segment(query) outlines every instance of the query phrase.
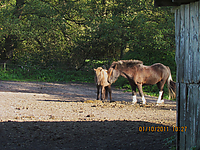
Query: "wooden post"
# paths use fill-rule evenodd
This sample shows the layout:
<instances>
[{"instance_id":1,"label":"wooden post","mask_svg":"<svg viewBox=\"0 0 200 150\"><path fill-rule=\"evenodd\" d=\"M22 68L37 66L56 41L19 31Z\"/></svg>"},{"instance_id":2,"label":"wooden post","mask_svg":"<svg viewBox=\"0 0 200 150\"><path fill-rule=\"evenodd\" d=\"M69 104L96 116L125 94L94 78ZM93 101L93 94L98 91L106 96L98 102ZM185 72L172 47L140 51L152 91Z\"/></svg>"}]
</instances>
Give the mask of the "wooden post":
<instances>
[{"instance_id":1,"label":"wooden post","mask_svg":"<svg viewBox=\"0 0 200 150\"><path fill-rule=\"evenodd\" d=\"M180 127L180 131L177 134L177 150L189 150L192 148L196 147L196 149L200 149L200 125L199 127L200 121L200 2L194 2L189 4L185 4L178 7L175 11L175 26L176 58L175 56L177 67L177 79L176 77L177 85L177 126ZM181 130L181 128L187 130Z\"/></svg>"},{"instance_id":2,"label":"wooden post","mask_svg":"<svg viewBox=\"0 0 200 150\"><path fill-rule=\"evenodd\" d=\"M3 63L4 69L5 72L6 70L6 63Z\"/></svg>"}]
</instances>

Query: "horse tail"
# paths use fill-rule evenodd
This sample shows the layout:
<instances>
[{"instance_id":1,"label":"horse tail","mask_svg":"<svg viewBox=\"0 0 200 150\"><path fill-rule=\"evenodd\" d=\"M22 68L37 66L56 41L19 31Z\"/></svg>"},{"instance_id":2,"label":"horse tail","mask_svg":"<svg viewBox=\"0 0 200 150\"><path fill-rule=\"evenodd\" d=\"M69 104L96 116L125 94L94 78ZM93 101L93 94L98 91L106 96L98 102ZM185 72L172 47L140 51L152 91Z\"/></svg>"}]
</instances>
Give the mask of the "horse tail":
<instances>
[{"instance_id":1,"label":"horse tail","mask_svg":"<svg viewBox=\"0 0 200 150\"><path fill-rule=\"evenodd\" d=\"M169 92L169 99L173 98L171 99L174 99L176 96L176 84L172 79L171 72L170 70L170 74L167 81L167 84Z\"/></svg>"}]
</instances>

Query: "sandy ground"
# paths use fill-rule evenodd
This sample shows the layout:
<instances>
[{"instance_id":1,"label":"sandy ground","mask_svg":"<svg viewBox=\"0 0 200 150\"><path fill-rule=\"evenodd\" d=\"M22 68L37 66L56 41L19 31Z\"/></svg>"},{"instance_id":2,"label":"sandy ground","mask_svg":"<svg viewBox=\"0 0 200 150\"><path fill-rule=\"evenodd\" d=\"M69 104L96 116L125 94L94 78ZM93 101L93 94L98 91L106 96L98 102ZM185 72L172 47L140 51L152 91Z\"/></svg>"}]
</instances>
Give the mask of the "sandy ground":
<instances>
[{"instance_id":1,"label":"sandy ground","mask_svg":"<svg viewBox=\"0 0 200 150\"><path fill-rule=\"evenodd\" d=\"M56 149L72 150L83 149L104 149L109 150L118 149L127 150L125 149L140 150L162 150L169 149L169 146L163 145L167 142L163 140L177 134L172 130L176 123L176 103L165 99L165 103L156 107L156 97L145 96L147 103L145 106L141 105L141 97L137 97L139 101L136 105L131 105L131 92L125 92L113 88L112 92L112 96L115 101L111 103L107 102L103 103L102 101L96 100L96 89L95 84L77 83L55 83L33 82L22 82L0 81L0 149L18 149L43 150Z\"/></svg>"}]
</instances>

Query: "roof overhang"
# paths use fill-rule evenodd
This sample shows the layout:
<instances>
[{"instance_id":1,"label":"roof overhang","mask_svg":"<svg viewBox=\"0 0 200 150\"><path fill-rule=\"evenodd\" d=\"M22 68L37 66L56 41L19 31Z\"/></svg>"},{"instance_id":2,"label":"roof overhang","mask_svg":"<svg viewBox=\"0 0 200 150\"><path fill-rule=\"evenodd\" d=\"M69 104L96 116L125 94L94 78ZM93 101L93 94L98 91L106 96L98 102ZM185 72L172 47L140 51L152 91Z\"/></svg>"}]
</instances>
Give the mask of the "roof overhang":
<instances>
[{"instance_id":1,"label":"roof overhang","mask_svg":"<svg viewBox=\"0 0 200 150\"><path fill-rule=\"evenodd\" d=\"M183 4L188 4L192 2L199 1L197 0L154 0L154 5L155 7L166 6L179 6Z\"/></svg>"}]
</instances>

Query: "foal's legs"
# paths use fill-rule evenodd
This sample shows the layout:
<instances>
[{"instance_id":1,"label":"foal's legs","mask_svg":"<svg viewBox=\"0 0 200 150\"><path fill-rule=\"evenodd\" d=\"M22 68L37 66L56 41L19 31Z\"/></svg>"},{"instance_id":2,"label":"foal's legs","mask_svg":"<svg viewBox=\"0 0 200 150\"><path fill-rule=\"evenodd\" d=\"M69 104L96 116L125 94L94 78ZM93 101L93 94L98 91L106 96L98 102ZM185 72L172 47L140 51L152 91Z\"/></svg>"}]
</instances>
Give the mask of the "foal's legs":
<instances>
[{"instance_id":1,"label":"foal's legs","mask_svg":"<svg viewBox=\"0 0 200 150\"><path fill-rule=\"evenodd\" d=\"M105 89L105 99L108 99L108 86L106 86Z\"/></svg>"},{"instance_id":2,"label":"foal's legs","mask_svg":"<svg viewBox=\"0 0 200 150\"><path fill-rule=\"evenodd\" d=\"M100 87L101 86L97 85L97 100L99 100L100 94L99 96L99 91Z\"/></svg>"},{"instance_id":3,"label":"foal's legs","mask_svg":"<svg viewBox=\"0 0 200 150\"><path fill-rule=\"evenodd\" d=\"M101 95L101 100L105 101L103 100L105 100L105 95L106 91L105 86L102 86Z\"/></svg>"},{"instance_id":4,"label":"foal's legs","mask_svg":"<svg viewBox=\"0 0 200 150\"><path fill-rule=\"evenodd\" d=\"M110 84L107 88L109 93L110 98L110 102L112 102L111 90L111 86Z\"/></svg>"},{"instance_id":5,"label":"foal's legs","mask_svg":"<svg viewBox=\"0 0 200 150\"><path fill-rule=\"evenodd\" d=\"M146 102L143 92L142 88L142 84L137 84L137 85L139 92L139 93L142 98L143 104L146 104Z\"/></svg>"}]
</instances>

